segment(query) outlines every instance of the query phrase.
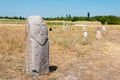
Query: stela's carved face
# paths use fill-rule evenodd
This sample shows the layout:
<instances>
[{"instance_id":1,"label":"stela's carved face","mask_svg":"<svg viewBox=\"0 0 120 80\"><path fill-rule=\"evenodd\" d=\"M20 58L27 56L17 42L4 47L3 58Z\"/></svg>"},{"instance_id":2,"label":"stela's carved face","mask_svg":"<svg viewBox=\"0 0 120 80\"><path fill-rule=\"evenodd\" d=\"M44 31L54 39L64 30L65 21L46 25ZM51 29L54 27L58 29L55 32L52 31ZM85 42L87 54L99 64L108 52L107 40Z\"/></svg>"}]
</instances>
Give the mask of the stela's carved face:
<instances>
[{"instance_id":1,"label":"stela's carved face","mask_svg":"<svg viewBox=\"0 0 120 80\"><path fill-rule=\"evenodd\" d=\"M31 37L32 39L30 40L34 40L40 44L43 45L47 42L48 38L48 30L47 30L45 22L43 22L41 17L37 16L30 16L27 20L27 25L29 26Z\"/></svg>"}]
</instances>

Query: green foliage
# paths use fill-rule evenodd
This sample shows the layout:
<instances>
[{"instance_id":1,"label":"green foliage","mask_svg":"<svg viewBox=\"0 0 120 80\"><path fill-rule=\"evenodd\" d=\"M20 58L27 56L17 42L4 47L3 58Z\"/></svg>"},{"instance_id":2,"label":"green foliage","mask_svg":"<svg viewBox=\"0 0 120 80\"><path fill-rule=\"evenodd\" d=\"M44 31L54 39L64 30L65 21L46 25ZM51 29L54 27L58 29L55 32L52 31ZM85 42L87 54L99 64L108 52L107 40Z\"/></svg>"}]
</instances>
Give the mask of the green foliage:
<instances>
[{"instance_id":1,"label":"green foliage","mask_svg":"<svg viewBox=\"0 0 120 80\"><path fill-rule=\"evenodd\" d=\"M10 17L6 16L0 16L0 19L17 19L24 20L27 19L21 16L17 17L17 16Z\"/></svg>"},{"instance_id":2,"label":"green foliage","mask_svg":"<svg viewBox=\"0 0 120 80\"><path fill-rule=\"evenodd\" d=\"M71 16L70 14L65 16L66 17L60 16L62 17L48 18L43 18L46 20L59 20L70 21L74 21L72 22L77 21L99 21L103 24L107 24L105 23L110 24L120 24L120 17L111 15L105 16L98 16L90 17L90 13L88 11L87 17L81 16Z\"/></svg>"},{"instance_id":3,"label":"green foliage","mask_svg":"<svg viewBox=\"0 0 120 80\"><path fill-rule=\"evenodd\" d=\"M110 15L108 16L96 16L91 18L91 20L95 21L99 21L103 24L107 24L105 23L110 24L120 24L120 17Z\"/></svg>"},{"instance_id":4,"label":"green foliage","mask_svg":"<svg viewBox=\"0 0 120 80\"><path fill-rule=\"evenodd\" d=\"M107 24L105 23L110 24L120 24L120 17L118 16L109 15L107 16L98 16L90 17L90 13L88 11L87 16L83 17L85 16L72 16L69 14L65 16L60 16L52 18L45 18L43 17L44 20L46 20L50 21L55 20L68 21L74 21L72 22L77 21L99 21L103 24ZM14 19L23 20L27 19L21 16L17 17L17 16L12 17L4 16L0 16L0 19ZM59 24L61 24L60 22Z\"/></svg>"},{"instance_id":5,"label":"green foliage","mask_svg":"<svg viewBox=\"0 0 120 80\"><path fill-rule=\"evenodd\" d=\"M87 15L87 19L89 22L90 18L90 13L88 11Z\"/></svg>"}]
</instances>

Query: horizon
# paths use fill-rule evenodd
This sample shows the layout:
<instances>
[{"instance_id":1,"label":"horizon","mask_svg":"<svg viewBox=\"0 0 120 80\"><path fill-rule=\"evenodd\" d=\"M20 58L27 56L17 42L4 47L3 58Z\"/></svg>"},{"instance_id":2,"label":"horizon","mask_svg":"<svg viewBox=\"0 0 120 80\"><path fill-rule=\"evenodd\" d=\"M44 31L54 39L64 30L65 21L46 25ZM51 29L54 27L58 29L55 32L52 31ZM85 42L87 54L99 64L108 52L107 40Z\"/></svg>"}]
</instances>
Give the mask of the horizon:
<instances>
[{"instance_id":1,"label":"horizon","mask_svg":"<svg viewBox=\"0 0 120 80\"><path fill-rule=\"evenodd\" d=\"M0 16L7 16L11 17L18 16L27 17L33 15L38 15L44 17L52 17L65 16L70 14L72 16L87 16L88 11L90 14L90 16L106 16L111 15L116 16L120 16L120 4L119 6L120 1L108 0L98 0L100 1L92 0L91 1L85 0L70 0L72 1L64 0L59 1L53 0L49 1L49 0L42 1L36 0L37 1L31 0L24 0L24 1L22 0L18 1L14 0L10 1L6 0L1 0L0 6L0 10L1 10Z\"/></svg>"},{"instance_id":2,"label":"horizon","mask_svg":"<svg viewBox=\"0 0 120 80\"><path fill-rule=\"evenodd\" d=\"M19 17L22 17L22 18L28 18L23 16L0 16L0 17L8 17L8 18L18 17L19 18ZM116 16L116 17L120 17L120 16L116 16L116 15L95 15L95 16L90 16L90 17L95 17L95 16ZM57 17L62 17L63 16L63 17L66 17L66 15L65 16L62 15L62 16L54 16L54 17L43 17L43 18L57 18ZM73 16L71 15L71 17L87 17L87 13L86 16L79 16L79 15L78 16ZM39 15L31 15L31 16L39 16ZM28 16L28 17L30 17Z\"/></svg>"}]
</instances>

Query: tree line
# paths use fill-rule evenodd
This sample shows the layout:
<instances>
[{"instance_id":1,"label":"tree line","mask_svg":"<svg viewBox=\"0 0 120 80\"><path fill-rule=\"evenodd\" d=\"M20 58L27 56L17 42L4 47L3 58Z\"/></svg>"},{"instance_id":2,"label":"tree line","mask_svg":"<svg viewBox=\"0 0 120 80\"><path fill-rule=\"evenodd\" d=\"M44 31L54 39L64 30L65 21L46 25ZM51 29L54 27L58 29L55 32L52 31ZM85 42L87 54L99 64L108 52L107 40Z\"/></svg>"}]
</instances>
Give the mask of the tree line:
<instances>
[{"instance_id":1,"label":"tree line","mask_svg":"<svg viewBox=\"0 0 120 80\"><path fill-rule=\"evenodd\" d=\"M87 16L72 16L69 14L65 16L61 16L52 18L48 17L50 18L46 17L48 18L43 17L44 20L49 20L47 21L51 20L49 21L54 20L68 21L73 21L71 22L78 21L99 21L103 24L120 24L120 17L118 16L111 15L105 16L96 16L90 17L90 13L88 12ZM16 19L25 20L26 18L19 16L20 17L15 16L13 17L3 16L5 17L1 16L0 15L0 19Z\"/></svg>"},{"instance_id":2,"label":"tree line","mask_svg":"<svg viewBox=\"0 0 120 80\"><path fill-rule=\"evenodd\" d=\"M118 16L111 15L105 16L96 16L90 17L90 15L88 12L88 16L76 16L66 15L65 17L61 16L62 17L48 18L43 18L46 20L57 20L70 21L74 22L75 21L99 21L103 24L120 24L120 17Z\"/></svg>"},{"instance_id":3,"label":"tree line","mask_svg":"<svg viewBox=\"0 0 120 80\"><path fill-rule=\"evenodd\" d=\"M19 16L8 17L10 16L0 16L0 19L17 19L24 20L27 19L21 16L17 17Z\"/></svg>"}]
</instances>

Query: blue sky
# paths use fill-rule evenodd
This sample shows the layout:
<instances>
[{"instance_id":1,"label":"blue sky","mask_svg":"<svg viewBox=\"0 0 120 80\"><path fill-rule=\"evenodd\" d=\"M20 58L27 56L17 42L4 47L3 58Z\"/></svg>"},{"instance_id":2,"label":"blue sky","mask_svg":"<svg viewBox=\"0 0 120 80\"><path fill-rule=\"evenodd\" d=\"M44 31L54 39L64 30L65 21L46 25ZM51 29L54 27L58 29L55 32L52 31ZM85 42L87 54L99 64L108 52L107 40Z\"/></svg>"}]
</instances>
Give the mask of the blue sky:
<instances>
[{"instance_id":1,"label":"blue sky","mask_svg":"<svg viewBox=\"0 0 120 80\"><path fill-rule=\"evenodd\" d=\"M45 17L55 17L63 15L64 17L67 14L71 14L73 16L86 16L89 11L91 16L102 15L113 15L120 16L120 0L0 0L0 16L20 16L27 17L31 15L37 15Z\"/></svg>"}]
</instances>

